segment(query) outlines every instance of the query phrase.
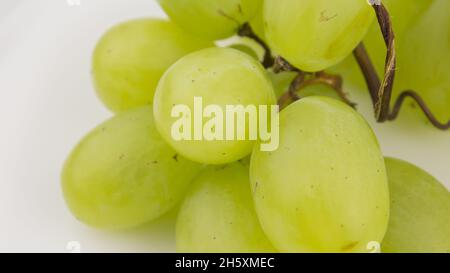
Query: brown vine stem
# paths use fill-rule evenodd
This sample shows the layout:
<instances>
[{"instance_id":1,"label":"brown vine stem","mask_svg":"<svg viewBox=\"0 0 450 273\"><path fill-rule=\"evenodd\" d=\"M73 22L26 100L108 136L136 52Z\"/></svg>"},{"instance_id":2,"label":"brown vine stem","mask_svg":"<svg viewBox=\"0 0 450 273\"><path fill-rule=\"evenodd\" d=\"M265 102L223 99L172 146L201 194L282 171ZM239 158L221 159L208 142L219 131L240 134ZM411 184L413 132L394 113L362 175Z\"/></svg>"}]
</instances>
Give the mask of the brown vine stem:
<instances>
[{"instance_id":1,"label":"brown vine stem","mask_svg":"<svg viewBox=\"0 0 450 273\"><path fill-rule=\"evenodd\" d=\"M292 65L287 61L281 57L278 56L275 61L273 69L275 73L288 72L297 72L297 75L292 82L290 86L288 91L280 98L279 103L281 107L286 104L290 100L294 101L299 99L297 92L309 86L316 85L320 84L325 85L333 89L344 102L353 107L356 107L356 104L349 100L347 96L343 89L343 80L341 76L337 75L329 74L323 71L312 73L304 72Z\"/></svg>"},{"instance_id":2,"label":"brown vine stem","mask_svg":"<svg viewBox=\"0 0 450 273\"><path fill-rule=\"evenodd\" d=\"M288 91L281 96L278 101L278 105L279 105L281 109L288 105L292 102L296 101L300 99L300 97L297 93L297 92L301 87L304 83L306 74L302 72L299 72L290 85Z\"/></svg>"},{"instance_id":3,"label":"brown vine stem","mask_svg":"<svg viewBox=\"0 0 450 273\"><path fill-rule=\"evenodd\" d=\"M271 50L269 46L254 32L249 23L245 23L238 31L238 35L242 37L246 37L251 39L258 43L264 50L265 51L264 56L262 63L265 68L269 68L273 66L274 64L275 59L273 58Z\"/></svg>"},{"instance_id":4,"label":"brown vine stem","mask_svg":"<svg viewBox=\"0 0 450 273\"><path fill-rule=\"evenodd\" d=\"M392 97L393 84L395 79L396 61L395 37L389 13L383 4L378 5L373 5L387 50L387 54L385 62L385 75L381 81L362 43L355 49L354 54L363 74L367 84L375 110L375 115L378 122L382 122L395 120L398 116L404 101L408 97L412 99L418 104L425 115L432 124L437 128L443 130L450 129L450 120L446 123L441 123L432 113L424 101L415 91L407 90L401 93L397 99L392 110L390 105Z\"/></svg>"}]
</instances>

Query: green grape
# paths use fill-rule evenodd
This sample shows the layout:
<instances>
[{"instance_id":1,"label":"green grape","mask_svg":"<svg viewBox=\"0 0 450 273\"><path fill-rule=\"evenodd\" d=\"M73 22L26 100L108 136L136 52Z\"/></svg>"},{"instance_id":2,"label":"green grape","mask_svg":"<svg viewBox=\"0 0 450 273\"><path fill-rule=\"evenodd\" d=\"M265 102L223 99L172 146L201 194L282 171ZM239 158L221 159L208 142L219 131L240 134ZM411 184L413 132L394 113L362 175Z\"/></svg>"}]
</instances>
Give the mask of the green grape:
<instances>
[{"instance_id":1,"label":"green grape","mask_svg":"<svg viewBox=\"0 0 450 273\"><path fill-rule=\"evenodd\" d=\"M404 42L399 46L399 54L398 64L397 83L394 95L398 95L401 90L412 89L416 91L420 94L437 118L443 122L447 122L450 118L450 79L449 75L450 67L450 19L449 15L450 7L450 1L446 0L435 0L433 4L420 21L405 34ZM417 111L418 106L412 112L423 118L423 114Z\"/></svg>"},{"instance_id":2,"label":"green grape","mask_svg":"<svg viewBox=\"0 0 450 273\"><path fill-rule=\"evenodd\" d=\"M261 64L256 60L237 50L226 48L209 48L186 56L173 65L163 76L157 88L154 101L154 110L156 125L162 136L174 149L187 158L197 162L212 164L224 164L236 161L250 154L255 143L256 142L248 138L248 122L245 130L247 136L245 140L231 140L223 137L226 128L215 126L213 130L220 133L215 139L196 138L194 130L196 126L193 120L197 119L194 98L201 98L203 108L213 105L217 105L223 113L223 118L226 118L226 106L253 106L272 105L276 104L276 100L271 82ZM173 106L184 105L189 109L189 129L185 128L190 138L178 139L174 137L172 131L179 118L172 117ZM234 128L235 133L241 129L235 121ZM212 117L203 119L203 124L214 119ZM228 124L228 119L222 123Z\"/></svg>"},{"instance_id":3,"label":"green grape","mask_svg":"<svg viewBox=\"0 0 450 273\"><path fill-rule=\"evenodd\" d=\"M155 219L168 211L181 200L191 181L200 170L202 166L184 159L173 150L161 139L154 126L151 106L146 106L122 113L100 125L84 138L72 152L65 164L62 175L62 187L65 199L70 209L77 219L94 227L108 229L123 229L133 227Z\"/></svg>"},{"instance_id":4,"label":"green grape","mask_svg":"<svg viewBox=\"0 0 450 273\"><path fill-rule=\"evenodd\" d=\"M395 39L397 51L397 57L403 55L398 49L400 44L404 42L405 33L416 23L419 22L430 6L433 0L384 0L383 3L388 10L391 16L391 20L395 34ZM383 75L384 72L386 49L378 21L374 21L363 41L369 55L379 74L379 75ZM332 69L344 75L346 81L350 81L350 84L365 91L366 87L363 76L353 56L351 54L347 59Z\"/></svg>"},{"instance_id":5,"label":"green grape","mask_svg":"<svg viewBox=\"0 0 450 273\"><path fill-rule=\"evenodd\" d=\"M199 36L211 39L221 39L229 37L236 33L239 27L246 22L252 19L256 14L263 0L158 0L163 9L165 10L172 20L188 31Z\"/></svg>"},{"instance_id":6,"label":"green grape","mask_svg":"<svg viewBox=\"0 0 450 273\"><path fill-rule=\"evenodd\" d=\"M259 10L256 14L254 18L250 21L250 25L255 34L260 38L265 41L266 40L265 35L264 24L263 9L263 5L261 5Z\"/></svg>"},{"instance_id":7,"label":"green grape","mask_svg":"<svg viewBox=\"0 0 450 273\"><path fill-rule=\"evenodd\" d=\"M267 40L275 51L301 70L312 72L322 70L336 64L348 56L363 38L369 28L374 17L374 12L370 5L364 0L282 0L265 0L264 5L265 32Z\"/></svg>"},{"instance_id":8,"label":"green grape","mask_svg":"<svg viewBox=\"0 0 450 273\"><path fill-rule=\"evenodd\" d=\"M234 163L230 165L210 167L200 174L196 179L187 197L182 205L177 221L176 230L176 236L177 252L213 252L217 253L224 252L232 253L259 252L275 252L275 250L263 232L258 221L251 195L249 184L248 169L239 163Z\"/></svg>"},{"instance_id":9,"label":"green grape","mask_svg":"<svg viewBox=\"0 0 450 273\"><path fill-rule=\"evenodd\" d=\"M377 139L364 119L350 107L339 101L324 97L306 97L290 105L280 113L280 148L273 152L262 152L255 148L251 161L250 173L252 189L256 210L264 231L277 249L283 252L367 252L367 245L372 242L381 242L387 227L389 215L389 198L387 178L383 159Z\"/></svg>"},{"instance_id":10,"label":"green grape","mask_svg":"<svg viewBox=\"0 0 450 273\"><path fill-rule=\"evenodd\" d=\"M424 171L409 163L395 159L390 158L386 158L386 163L391 199L391 212L389 226L382 245L382 252L397 252L401 253L418 252L424 253L435 252L450 252L450 194L448 190L433 177Z\"/></svg>"},{"instance_id":11,"label":"green grape","mask_svg":"<svg viewBox=\"0 0 450 273\"><path fill-rule=\"evenodd\" d=\"M92 69L93 77L98 96L109 109L115 112L120 112L135 107L151 104L156 86L160 78L167 68L184 55L199 49L212 46L212 42L204 41L186 34L173 23L156 19L140 19L126 22L114 27L105 34L98 43L93 55Z\"/></svg>"}]
</instances>

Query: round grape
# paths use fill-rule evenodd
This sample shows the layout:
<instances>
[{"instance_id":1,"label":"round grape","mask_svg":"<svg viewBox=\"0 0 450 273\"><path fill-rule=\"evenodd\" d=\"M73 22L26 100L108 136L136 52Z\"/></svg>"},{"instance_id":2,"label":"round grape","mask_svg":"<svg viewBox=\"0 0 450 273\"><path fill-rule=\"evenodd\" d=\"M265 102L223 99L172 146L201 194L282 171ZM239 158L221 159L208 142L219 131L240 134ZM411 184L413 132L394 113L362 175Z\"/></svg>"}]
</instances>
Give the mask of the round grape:
<instances>
[{"instance_id":1,"label":"round grape","mask_svg":"<svg viewBox=\"0 0 450 273\"><path fill-rule=\"evenodd\" d=\"M154 126L151 106L147 106L122 113L100 125L85 137L71 153L65 164L62 175L62 187L65 199L70 209L77 219L91 226L106 229L122 229L134 227L157 218L168 211L181 200L194 176L199 172L202 166L182 158L161 139Z\"/></svg>"},{"instance_id":2,"label":"round grape","mask_svg":"<svg viewBox=\"0 0 450 273\"><path fill-rule=\"evenodd\" d=\"M187 197L183 203L177 221L176 232L177 252L193 252L236 253L255 252L259 253L266 252L275 252L275 250L263 232L258 221L251 196L248 173L248 169L238 162L230 165L210 167L201 173L196 179Z\"/></svg>"},{"instance_id":3,"label":"round grape","mask_svg":"<svg viewBox=\"0 0 450 273\"><path fill-rule=\"evenodd\" d=\"M387 228L389 213L389 197L386 173L382 154L376 138L367 123L354 109L339 101L324 97L308 97L295 102L280 112L280 146L275 152L262 152L256 147L252 155L250 171L252 190L258 217L267 236L278 250L284 252L367 252L367 245L372 242L381 242Z\"/></svg>"},{"instance_id":4,"label":"round grape","mask_svg":"<svg viewBox=\"0 0 450 273\"><path fill-rule=\"evenodd\" d=\"M212 46L212 42L201 40L185 33L174 24L170 22L156 19L139 19L126 22L114 27L105 34L98 43L93 54L92 69L93 78L97 93L103 103L111 110L115 112L121 112L136 107L151 104L157 83L167 68L184 55L199 49Z\"/></svg>"}]
</instances>

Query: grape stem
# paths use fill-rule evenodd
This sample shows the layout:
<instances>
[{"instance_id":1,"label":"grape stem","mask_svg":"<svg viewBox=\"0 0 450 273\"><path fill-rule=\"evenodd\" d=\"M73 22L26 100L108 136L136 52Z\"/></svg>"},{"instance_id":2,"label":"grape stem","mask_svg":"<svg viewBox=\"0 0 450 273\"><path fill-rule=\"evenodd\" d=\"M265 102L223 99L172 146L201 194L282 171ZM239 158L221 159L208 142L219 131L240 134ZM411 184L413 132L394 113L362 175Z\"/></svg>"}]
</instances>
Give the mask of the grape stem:
<instances>
[{"instance_id":1,"label":"grape stem","mask_svg":"<svg viewBox=\"0 0 450 273\"><path fill-rule=\"evenodd\" d=\"M433 114L419 94L414 91L410 90L403 91L399 96L391 110L392 93L396 70L396 60L395 37L389 13L383 4L378 5L373 5L382 34L387 49L387 53L385 65L385 72L384 77L381 81L373 64L362 42L360 43L354 51L354 55L363 74L372 100L375 111L375 117L379 123L395 120L398 116L405 99L409 97L417 103L429 121L437 128L443 130L450 129L450 120L446 123L441 123Z\"/></svg>"},{"instance_id":2,"label":"grape stem","mask_svg":"<svg viewBox=\"0 0 450 273\"><path fill-rule=\"evenodd\" d=\"M280 107L283 107L290 100L294 101L300 99L298 92L305 88L309 86L316 85L324 85L329 87L333 89L343 101L355 109L356 104L351 101L343 90L343 80L341 76L327 73L323 71L316 72L312 73L302 71L291 64L283 58L278 56L275 60L273 70L275 73L279 73L288 71L293 72L297 72L297 75L291 83L289 90L285 94L280 97L279 102Z\"/></svg>"},{"instance_id":3,"label":"grape stem","mask_svg":"<svg viewBox=\"0 0 450 273\"><path fill-rule=\"evenodd\" d=\"M264 57L262 63L262 64L265 68L269 68L273 66L274 64L275 59L273 58L271 50L269 46L254 32L249 23L244 23L246 24L242 25L238 31L238 35L241 37L246 37L251 39L258 43L264 50Z\"/></svg>"}]
</instances>

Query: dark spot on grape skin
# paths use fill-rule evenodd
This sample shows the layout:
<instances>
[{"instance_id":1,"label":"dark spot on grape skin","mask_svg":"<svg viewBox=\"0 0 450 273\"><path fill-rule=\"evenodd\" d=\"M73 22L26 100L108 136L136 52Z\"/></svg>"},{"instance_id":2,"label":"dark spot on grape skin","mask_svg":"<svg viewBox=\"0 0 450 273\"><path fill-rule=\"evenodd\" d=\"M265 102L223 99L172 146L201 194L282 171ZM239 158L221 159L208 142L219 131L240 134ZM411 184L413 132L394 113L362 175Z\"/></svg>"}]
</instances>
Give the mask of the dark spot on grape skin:
<instances>
[{"instance_id":1,"label":"dark spot on grape skin","mask_svg":"<svg viewBox=\"0 0 450 273\"><path fill-rule=\"evenodd\" d=\"M176 154L171 158L174 160L177 162L178 162L178 154Z\"/></svg>"},{"instance_id":2,"label":"dark spot on grape skin","mask_svg":"<svg viewBox=\"0 0 450 273\"><path fill-rule=\"evenodd\" d=\"M217 238L215 236L211 239L216 240Z\"/></svg>"},{"instance_id":3,"label":"dark spot on grape skin","mask_svg":"<svg viewBox=\"0 0 450 273\"><path fill-rule=\"evenodd\" d=\"M326 8L325 10L323 10L320 14L319 22L327 22L337 17L338 15L339 14L335 14L331 16L327 16L326 14L327 12Z\"/></svg>"},{"instance_id":4,"label":"dark spot on grape skin","mask_svg":"<svg viewBox=\"0 0 450 273\"><path fill-rule=\"evenodd\" d=\"M344 251L349 251L351 250L358 245L359 242L353 242L349 244L342 247L341 250Z\"/></svg>"},{"instance_id":5,"label":"dark spot on grape skin","mask_svg":"<svg viewBox=\"0 0 450 273\"><path fill-rule=\"evenodd\" d=\"M259 183L260 182L256 181L253 193L256 194L259 184Z\"/></svg>"},{"instance_id":6,"label":"dark spot on grape skin","mask_svg":"<svg viewBox=\"0 0 450 273\"><path fill-rule=\"evenodd\" d=\"M125 156L126 155L122 154L119 156L119 160L122 160Z\"/></svg>"},{"instance_id":7,"label":"dark spot on grape skin","mask_svg":"<svg viewBox=\"0 0 450 273\"><path fill-rule=\"evenodd\" d=\"M241 5L240 2L237 6L238 11L242 16L243 14L243 10Z\"/></svg>"}]
</instances>

